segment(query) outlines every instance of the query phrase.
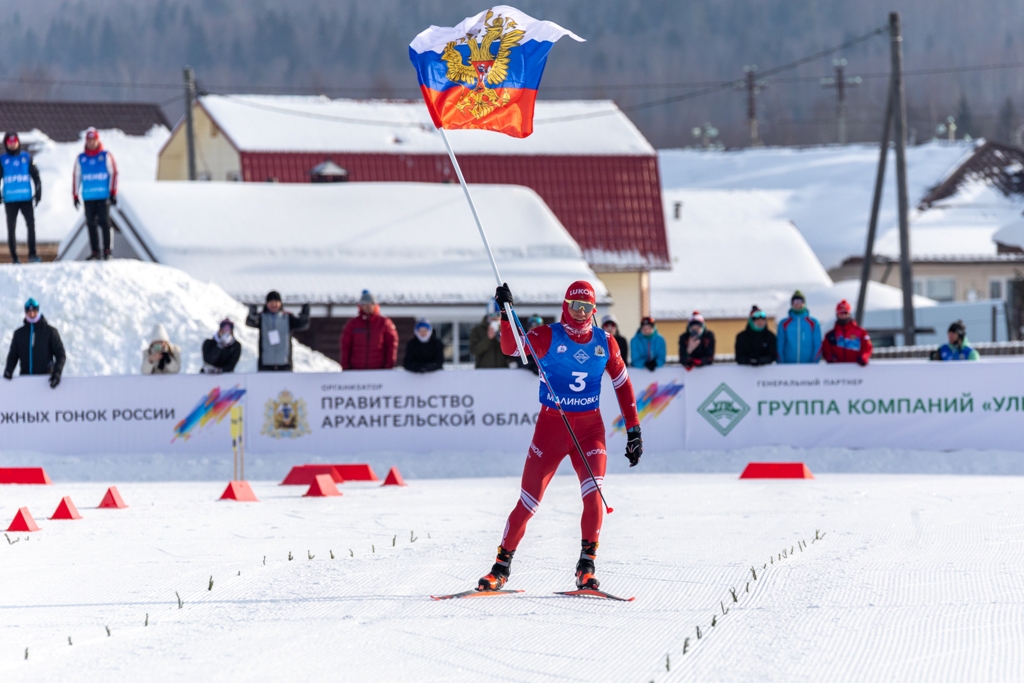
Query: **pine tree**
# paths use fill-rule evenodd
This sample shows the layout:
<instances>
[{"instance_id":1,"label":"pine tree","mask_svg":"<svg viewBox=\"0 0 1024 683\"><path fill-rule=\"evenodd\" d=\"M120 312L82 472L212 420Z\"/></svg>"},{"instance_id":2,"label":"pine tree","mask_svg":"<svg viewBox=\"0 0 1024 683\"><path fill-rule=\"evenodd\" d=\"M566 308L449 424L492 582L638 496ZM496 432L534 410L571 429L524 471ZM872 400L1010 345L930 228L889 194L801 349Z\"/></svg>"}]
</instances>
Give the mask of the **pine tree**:
<instances>
[{"instance_id":1,"label":"pine tree","mask_svg":"<svg viewBox=\"0 0 1024 683\"><path fill-rule=\"evenodd\" d=\"M994 138L999 142L1006 144L1014 144L1014 134L1018 125L1016 112L1011 98L1007 97L1000 109Z\"/></svg>"},{"instance_id":2,"label":"pine tree","mask_svg":"<svg viewBox=\"0 0 1024 683\"><path fill-rule=\"evenodd\" d=\"M961 137L970 136L974 139L980 136L965 94L962 94L957 106L956 114L954 115L958 133Z\"/></svg>"}]
</instances>

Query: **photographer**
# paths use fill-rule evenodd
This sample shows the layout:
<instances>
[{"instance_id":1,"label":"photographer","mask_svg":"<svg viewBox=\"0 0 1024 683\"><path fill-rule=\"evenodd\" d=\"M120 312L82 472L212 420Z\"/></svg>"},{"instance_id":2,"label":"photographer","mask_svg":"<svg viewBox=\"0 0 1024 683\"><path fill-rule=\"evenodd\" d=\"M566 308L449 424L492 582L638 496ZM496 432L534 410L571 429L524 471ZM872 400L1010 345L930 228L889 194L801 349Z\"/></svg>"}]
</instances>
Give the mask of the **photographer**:
<instances>
[{"instance_id":1,"label":"photographer","mask_svg":"<svg viewBox=\"0 0 1024 683\"><path fill-rule=\"evenodd\" d=\"M150 342L148 346L143 352L141 371L143 375L164 374L175 374L180 371L181 361L181 348L171 343L165 328L162 324L156 324L150 336Z\"/></svg>"}]
</instances>

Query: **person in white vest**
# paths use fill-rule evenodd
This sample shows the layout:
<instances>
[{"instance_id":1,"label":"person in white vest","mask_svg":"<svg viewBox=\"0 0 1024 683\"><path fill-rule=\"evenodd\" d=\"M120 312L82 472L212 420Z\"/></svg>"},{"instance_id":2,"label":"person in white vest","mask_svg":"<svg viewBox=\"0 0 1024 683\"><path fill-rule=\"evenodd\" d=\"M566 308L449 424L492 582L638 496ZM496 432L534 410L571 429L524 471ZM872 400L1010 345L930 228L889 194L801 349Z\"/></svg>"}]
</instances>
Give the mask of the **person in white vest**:
<instances>
[{"instance_id":1,"label":"person in white vest","mask_svg":"<svg viewBox=\"0 0 1024 683\"><path fill-rule=\"evenodd\" d=\"M180 347L170 342L168 334L164 326L158 323L154 327L150 337L150 342L143 352L141 371L143 375L164 374L175 374L180 371L181 363L181 351Z\"/></svg>"}]
</instances>

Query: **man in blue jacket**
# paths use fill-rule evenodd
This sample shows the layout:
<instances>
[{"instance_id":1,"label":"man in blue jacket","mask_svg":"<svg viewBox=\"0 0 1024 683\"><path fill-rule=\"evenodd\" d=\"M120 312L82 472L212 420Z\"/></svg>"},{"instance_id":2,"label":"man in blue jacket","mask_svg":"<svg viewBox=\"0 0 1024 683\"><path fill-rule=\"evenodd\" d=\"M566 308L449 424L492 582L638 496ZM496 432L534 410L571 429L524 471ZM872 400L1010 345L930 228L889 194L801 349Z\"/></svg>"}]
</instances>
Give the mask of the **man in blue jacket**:
<instances>
[{"instance_id":1,"label":"man in blue jacket","mask_svg":"<svg viewBox=\"0 0 1024 683\"><path fill-rule=\"evenodd\" d=\"M822 341L821 327L818 321L810 315L805 303L805 296L798 290L792 295L790 313L778 326L777 336L778 356L778 363L818 363Z\"/></svg>"},{"instance_id":2,"label":"man in blue jacket","mask_svg":"<svg viewBox=\"0 0 1024 683\"><path fill-rule=\"evenodd\" d=\"M642 319L640 327L630 343L632 367L644 367L653 372L656 368L664 366L666 360L667 348L665 340L656 329L654 318L649 316Z\"/></svg>"},{"instance_id":3,"label":"man in blue jacket","mask_svg":"<svg viewBox=\"0 0 1024 683\"><path fill-rule=\"evenodd\" d=\"M5 136L5 153L0 156L2 191L0 198L5 204L8 236L8 244L13 263L19 263L16 248L16 224L19 211L24 216L27 229L28 259L31 263L41 261L36 253L35 226L33 205L38 206L42 196L42 186L39 172L30 155L22 149L19 137L16 132L8 132ZM32 182L36 186L33 193Z\"/></svg>"}]
</instances>

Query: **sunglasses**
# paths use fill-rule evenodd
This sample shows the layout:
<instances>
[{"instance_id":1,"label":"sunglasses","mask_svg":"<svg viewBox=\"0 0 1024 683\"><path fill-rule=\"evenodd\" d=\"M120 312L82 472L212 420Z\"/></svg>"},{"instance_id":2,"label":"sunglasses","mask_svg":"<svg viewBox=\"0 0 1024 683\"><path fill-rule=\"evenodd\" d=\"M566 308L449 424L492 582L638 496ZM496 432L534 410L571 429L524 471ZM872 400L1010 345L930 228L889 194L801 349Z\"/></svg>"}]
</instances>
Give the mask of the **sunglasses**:
<instances>
[{"instance_id":1,"label":"sunglasses","mask_svg":"<svg viewBox=\"0 0 1024 683\"><path fill-rule=\"evenodd\" d=\"M575 311L581 311L586 314L589 314L595 310L596 306L594 303L576 300L565 300L570 310Z\"/></svg>"}]
</instances>

